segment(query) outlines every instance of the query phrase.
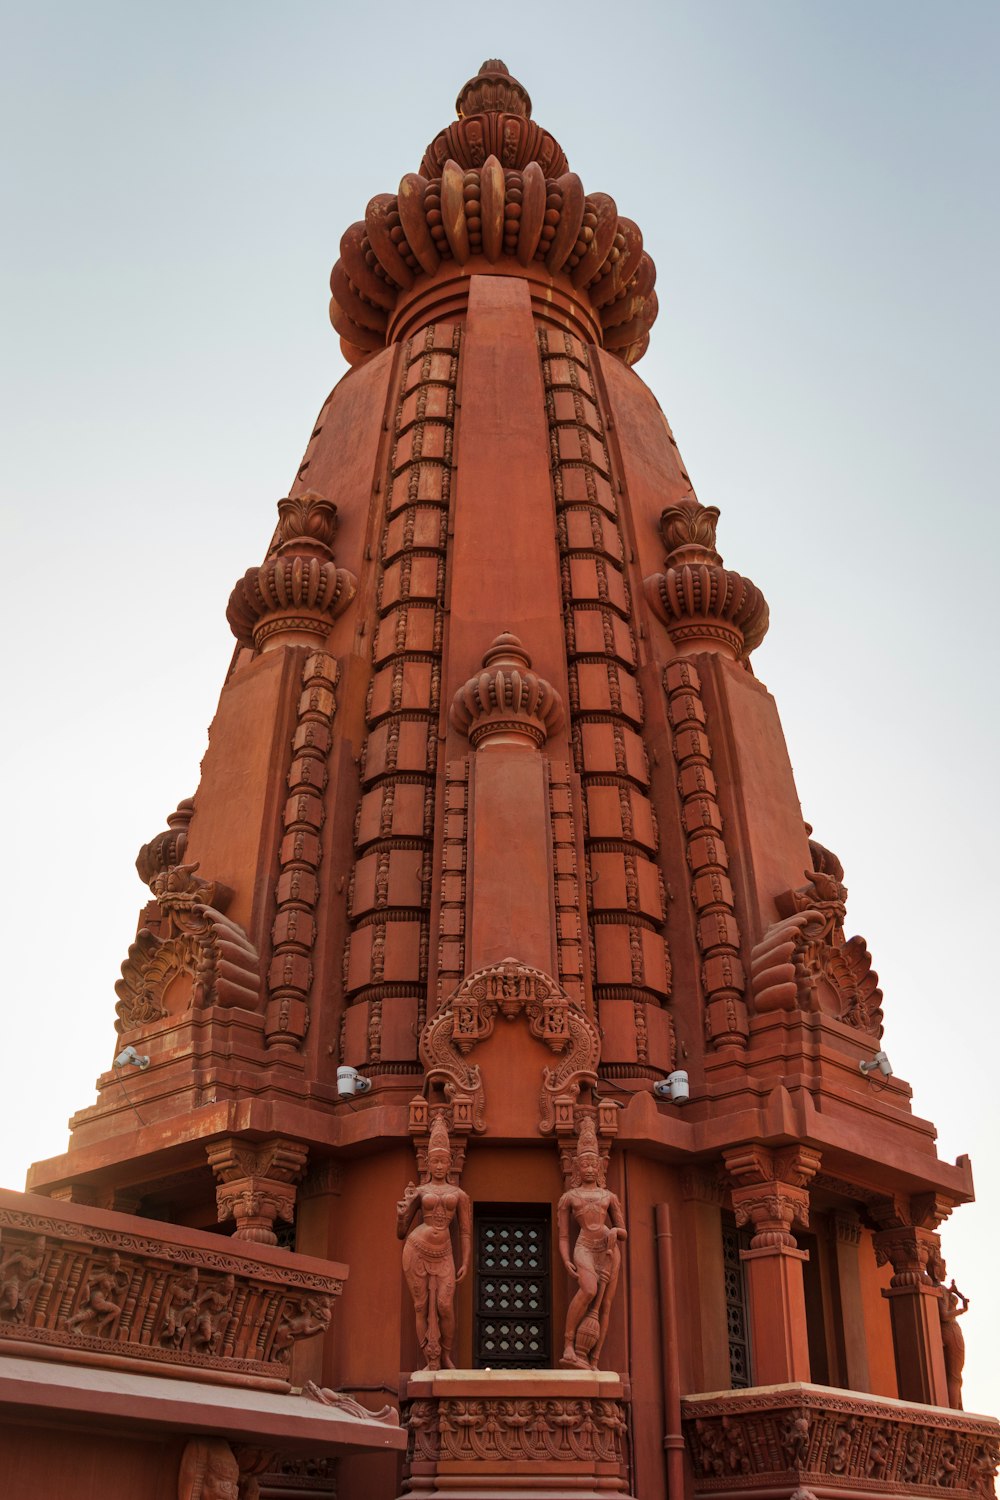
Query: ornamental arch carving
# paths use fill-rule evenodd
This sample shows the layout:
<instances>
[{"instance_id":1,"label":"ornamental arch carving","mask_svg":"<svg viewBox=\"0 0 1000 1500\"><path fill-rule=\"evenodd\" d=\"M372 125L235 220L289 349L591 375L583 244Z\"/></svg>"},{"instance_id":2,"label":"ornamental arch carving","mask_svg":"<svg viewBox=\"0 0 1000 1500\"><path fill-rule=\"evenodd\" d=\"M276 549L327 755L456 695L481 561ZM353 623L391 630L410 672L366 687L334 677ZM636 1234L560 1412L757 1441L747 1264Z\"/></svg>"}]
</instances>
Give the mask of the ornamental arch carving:
<instances>
[{"instance_id":1,"label":"ornamental arch carving","mask_svg":"<svg viewBox=\"0 0 1000 1500\"><path fill-rule=\"evenodd\" d=\"M480 1068L469 1056L477 1045L492 1035L498 1017L510 1023L523 1015L532 1034L553 1053L553 1065L543 1065L539 1103L539 1129L544 1135L573 1132L576 1102L582 1090L595 1087L601 1047L599 1033L578 1000L571 998L550 975L510 957L469 974L442 1008L425 1025L418 1045L429 1088L441 1090L450 1107L453 1129L458 1135L486 1130L486 1098ZM411 1104L411 1129L420 1130L428 1110L428 1100L419 1095Z\"/></svg>"}]
</instances>

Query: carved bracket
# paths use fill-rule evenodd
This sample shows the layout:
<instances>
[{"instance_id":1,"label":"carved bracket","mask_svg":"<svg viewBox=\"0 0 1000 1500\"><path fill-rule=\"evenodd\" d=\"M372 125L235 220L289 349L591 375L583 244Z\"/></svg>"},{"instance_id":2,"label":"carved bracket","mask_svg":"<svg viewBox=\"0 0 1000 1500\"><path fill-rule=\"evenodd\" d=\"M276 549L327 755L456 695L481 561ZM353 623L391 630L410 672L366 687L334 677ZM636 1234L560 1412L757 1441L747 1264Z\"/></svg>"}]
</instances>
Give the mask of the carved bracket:
<instances>
[{"instance_id":1,"label":"carved bracket","mask_svg":"<svg viewBox=\"0 0 1000 1500\"><path fill-rule=\"evenodd\" d=\"M821 1158L818 1152L804 1145L774 1150L753 1143L724 1152L725 1165L734 1185L732 1191L733 1207L738 1225L752 1224L754 1230L750 1250L795 1248L796 1244L792 1230L794 1224L807 1229L809 1225L809 1203L808 1186L818 1170Z\"/></svg>"},{"instance_id":2,"label":"carved bracket","mask_svg":"<svg viewBox=\"0 0 1000 1500\"><path fill-rule=\"evenodd\" d=\"M298 1142L277 1138L264 1143L247 1143L237 1138L225 1138L206 1147L209 1164L219 1182L216 1195L219 1221L235 1220L234 1238L260 1244L276 1245L278 1240L273 1227L277 1219L290 1223L294 1220L296 1185L305 1172L308 1148Z\"/></svg>"}]
</instances>

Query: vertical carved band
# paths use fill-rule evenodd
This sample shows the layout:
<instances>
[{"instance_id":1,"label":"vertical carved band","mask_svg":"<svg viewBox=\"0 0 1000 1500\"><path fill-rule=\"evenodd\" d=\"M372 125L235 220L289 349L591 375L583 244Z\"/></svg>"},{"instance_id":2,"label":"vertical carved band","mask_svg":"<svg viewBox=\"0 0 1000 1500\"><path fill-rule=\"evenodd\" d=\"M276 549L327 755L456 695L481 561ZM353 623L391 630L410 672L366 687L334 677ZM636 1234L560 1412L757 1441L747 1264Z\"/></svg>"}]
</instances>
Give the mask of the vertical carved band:
<instances>
[{"instance_id":1,"label":"vertical carved band","mask_svg":"<svg viewBox=\"0 0 1000 1500\"><path fill-rule=\"evenodd\" d=\"M465 976L465 912L467 869L469 760L448 761L446 773L438 953L437 1008L458 988Z\"/></svg>"},{"instance_id":2,"label":"vertical carved band","mask_svg":"<svg viewBox=\"0 0 1000 1500\"><path fill-rule=\"evenodd\" d=\"M700 977L705 1007L706 1038L711 1045L746 1047L748 1039L747 1007L744 999L745 975L740 956L740 933L736 918L732 886L728 877L729 858L722 832L722 819L718 801L699 673L693 663L682 658L668 665L664 675L681 803L701 959Z\"/></svg>"},{"instance_id":3,"label":"vertical carved band","mask_svg":"<svg viewBox=\"0 0 1000 1500\"><path fill-rule=\"evenodd\" d=\"M373 677L367 701L367 736L361 764L362 796L356 824L356 858L350 893L350 934L345 955L344 991L349 1005L367 1004L368 1066L375 1072L397 1071L416 1065L416 1039L426 1015L429 959L429 927L448 520L461 328L448 324L430 326L404 347L387 478L387 491L379 553L378 622L373 647Z\"/></svg>"},{"instance_id":4,"label":"vertical carved band","mask_svg":"<svg viewBox=\"0 0 1000 1500\"><path fill-rule=\"evenodd\" d=\"M649 1061L646 1005L662 1006L670 996L671 972L665 934L665 893L655 857L659 843L649 790L649 769L641 735L643 712L636 672L636 643L630 623L630 599L624 564L625 550L607 442L586 346L569 334L538 332L549 426L560 558L562 598L567 643L573 756L584 787L589 920L594 948L595 996L598 1002L631 1002L636 1062Z\"/></svg>"},{"instance_id":5,"label":"vertical carved band","mask_svg":"<svg viewBox=\"0 0 1000 1500\"><path fill-rule=\"evenodd\" d=\"M582 1003L584 994L583 976L584 972L583 936L580 906L580 887L570 765L552 759L549 763L549 810L553 855L556 920L558 978L566 993Z\"/></svg>"},{"instance_id":6,"label":"vertical carved band","mask_svg":"<svg viewBox=\"0 0 1000 1500\"><path fill-rule=\"evenodd\" d=\"M269 999L264 1020L267 1046L300 1048L309 1025L309 1000L313 976L312 955L316 930L315 915L319 893L318 872L322 854L321 831L324 818L324 794L328 776L327 763L336 708L335 689L339 674L338 664L327 652L310 653L304 665L284 815L284 834L279 853L280 873L277 888L277 911L272 930L273 954L268 973Z\"/></svg>"}]
</instances>

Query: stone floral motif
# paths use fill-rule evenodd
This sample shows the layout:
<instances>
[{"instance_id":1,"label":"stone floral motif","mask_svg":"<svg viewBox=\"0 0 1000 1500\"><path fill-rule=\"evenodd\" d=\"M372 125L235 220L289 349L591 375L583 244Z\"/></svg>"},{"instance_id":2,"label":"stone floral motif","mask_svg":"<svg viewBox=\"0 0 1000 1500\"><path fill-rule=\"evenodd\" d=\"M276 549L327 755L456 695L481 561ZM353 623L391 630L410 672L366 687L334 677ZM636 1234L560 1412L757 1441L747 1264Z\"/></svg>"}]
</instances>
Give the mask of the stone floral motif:
<instances>
[{"instance_id":1,"label":"stone floral motif","mask_svg":"<svg viewBox=\"0 0 1000 1500\"><path fill-rule=\"evenodd\" d=\"M620 1465L625 1462L627 1425L624 1403L616 1399L547 1397L525 1398L499 1397L417 1400L410 1402L406 1422L411 1438L411 1461L581 1463Z\"/></svg>"},{"instance_id":2,"label":"stone floral motif","mask_svg":"<svg viewBox=\"0 0 1000 1500\"><path fill-rule=\"evenodd\" d=\"M367 1421L381 1422L389 1426L399 1426L399 1413L392 1405L386 1404L377 1411L366 1408L348 1395L318 1385L311 1380L306 1382L302 1390L303 1396L334 1408L346 1414Z\"/></svg>"}]
</instances>

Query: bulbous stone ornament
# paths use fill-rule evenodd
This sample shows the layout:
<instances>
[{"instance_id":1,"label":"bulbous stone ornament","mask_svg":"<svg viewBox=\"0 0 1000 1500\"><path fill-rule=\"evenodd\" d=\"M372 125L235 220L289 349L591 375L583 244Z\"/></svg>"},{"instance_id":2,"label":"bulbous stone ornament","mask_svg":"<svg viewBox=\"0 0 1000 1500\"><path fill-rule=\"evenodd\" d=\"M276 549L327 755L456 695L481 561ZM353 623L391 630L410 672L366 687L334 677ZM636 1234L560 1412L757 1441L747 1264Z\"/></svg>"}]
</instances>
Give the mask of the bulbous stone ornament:
<instances>
[{"instance_id":1,"label":"bulbous stone ornament","mask_svg":"<svg viewBox=\"0 0 1000 1500\"><path fill-rule=\"evenodd\" d=\"M434 1370L455 1368L452 1356L454 1340L454 1298L456 1285L467 1276L471 1257L471 1203L468 1195L448 1178L453 1164L448 1127L440 1115L432 1123L427 1153L427 1172L419 1186L410 1182L397 1206L397 1235L404 1240L401 1266L414 1303L418 1340L425 1359L422 1368ZM452 1224L458 1222L461 1262L456 1270L452 1238Z\"/></svg>"},{"instance_id":2,"label":"bulbous stone ornament","mask_svg":"<svg viewBox=\"0 0 1000 1500\"><path fill-rule=\"evenodd\" d=\"M517 636L506 632L497 636L483 658L481 672L468 680L456 694L451 707L451 723L467 736L475 750L488 741L506 746L532 744L540 748L552 732L560 727L563 720L562 700L551 684L531 671L531 659Z\"/></svg>"}]
</instances>

